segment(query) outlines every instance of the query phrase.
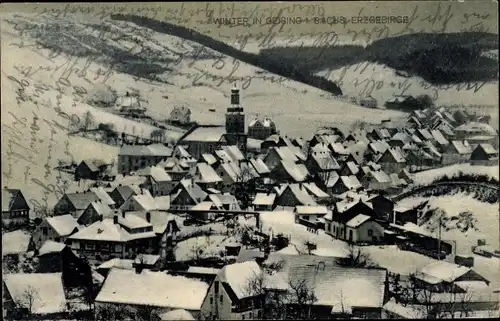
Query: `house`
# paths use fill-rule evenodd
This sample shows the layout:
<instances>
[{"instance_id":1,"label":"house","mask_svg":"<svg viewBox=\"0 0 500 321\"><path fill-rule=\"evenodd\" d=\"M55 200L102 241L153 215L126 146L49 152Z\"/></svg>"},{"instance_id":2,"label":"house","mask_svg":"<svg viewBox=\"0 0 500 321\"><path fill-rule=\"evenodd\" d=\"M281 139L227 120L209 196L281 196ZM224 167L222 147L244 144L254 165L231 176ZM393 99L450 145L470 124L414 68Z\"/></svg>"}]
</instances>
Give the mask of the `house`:
<instances>
[{"instance_id":1,"label":"house","mask_svg":"<svg viewBox=\"0 0 500 321\"><path fill-rule=\"evenodd\" d=\"M392 147L402 147L407 144L411 143L413 140L411 136L404 132L397 132L397 133L392 136L392 137L389 141L389 145Z\"/></svg>"},{"instance_id":2,"label":"house","mask_svg":"<svg viewBox=\"0 0 500 321\"><path fill-rule=\"evenodd\" d=\"M80 216L76 222L80 225L87 226L97 221L102 217L106 218L110 218L114 215L114 210L105 203L101 202L92 202L84 211Z\"/></svg>"},{"instance_id":3,"label":"house","mask_svg":"<svg viewBox=\"0 0 500 321\"><path fill-rule=\"evenodd\" d=\"M174 107L172 111L170 112L170 116L169 120L176 123L183 124L189 124L191 121L191 110L187 107L184 106L180 107Z\"/></svg>"},{"instance_id":4,"label":"house","mask_svg":"<svg viewBox=\"0 0 500 321\"><path fill-rule=\"evenodd\" d=\"M30 207L27 202L21 190L17 189L13 189L4 188L2 191L2 228L11 228L27 226L29 223L30 218L29 215L30 211Z\"/></svg>"},{"instance_id":5,"label":"house","mask_svg":"<svg viewBox=\"0 0 500 321\"><path fill-rule=\"evenodd\" d=\"M359 105L361 106L369 108L377 108L377 100L370 95L360 98L360 99Z\"/></svg>"},{"instance_id":6,"label":"house","mask_svg":"<svg viewBox=\"0 0 500 321\"><path fill-rule=\"evenodd\" d=\"M340 166L332 155L327 145L323 145L325 146L325 150L320 152L312 151L314 152L310 153L306 162L306 166L310 173L316 173L321 178L328 176L330 172L335 171L340 169ZM320 146L319 144L315 146Z\"/></svg>"},{"instance_id":7,"label":"house","mask_svg":"<svg viewBox=\"0 0 500 321\"><path fill-rule=\"evenodd\" d=\"M245 320L262 319L263 315L263 308L262 304L263 300L263 293L248 286L254 279L258 281L262 272L258 264L254 261L246 261L246 262L230 264L223 267L217 275L209 288L206 296L202 304L201 313L202 318L208 320Z\"/></svg>"},{"instance_id":8,"label":"house","mask_svg":"<svg viewBox=\"0 0 500 321\"><path fill-rule=\"evenodd\" d=\"M137 175L146 177L146 180L143 186L148 189L152 196L159 196L168 195L174 186L174 182L169 174L165 170L165 169L159 166L151 166L137 171Z\"/></svg>"},{"instance_id":9,"label":"house","mask_svg":"<svg viewBox=\"0 0 500 321\"><path fill-rule=\"evenodd\" d=\"M220 164L220 160L213 154L203 153L200 158L197 162L198 163L203 162L201 163L206 163L214 168L215 168Z\"/></svg>"},{"instance_id":10,"label":"house","mask_svg":"<svg viewBox=\"0 0 500 321\"><path fill-rule=\"evenodd\" d=\"M158 253L160 245L160 241L154 231L151 223L142 218L132 214L126 215L124 211L121 215L115 214L113 219L103 219L84 228L69 237L67 242L71 247L80 257L84 256L92 263L94 262L101 263L112 258L134 258L137 253Z\"/></svg>"},{"instance_id":11,"label":"house","mask_svg":"<svg viewBox=\"0 0 500 321\"><path fill-rule=\"evenodd\" d=\"M32 235L33 241L38 250L46 241L50 240L55 242L64 243L67 239L70 236L78 231L80 227L76 218L70 214L44 218L40 224L36 227Z\"/></svg>"},{"instance_id":12,"label":"house","mask_svg":"<svg viewBox=\"0 0 500 321\"><path fill-rule=\"evenodd\" d=\"M348 176L340 176L339 178L332 187L332 193L335 194L342 194L346 192L351 190L354 191L361 189L362 187L361 183L359 181L356 176L352 175Z\"/></svg>"},{"instance_id":13,"label":"house","mask_svg":"<svg viewBox=\"0 0 500 321\"><path fill-rule=\"evenodd\" d=\"M141 253L136 256L133 265L134 268L144 269L155 270L159 270L161 267L161 259L160 261L161 255L145 254Z\"/></svg>"},{"instance_id":14,"label":"house","mask_svg":"<svg viewBox=\"0 0 500 321\"><path fill-rule=\"evenodd\" d=\"M115 203L115 208L120 208L131 196L141 194L141 189L136 185L121 185L120 183L120 185L114 188L109 194Z\"/></svg>"},{"instance_id":15,"label":"house","mask_svg":"<svg viewBox=\"0 0 500 321\"><path fill-rule=\"evenodd\" d=\"M305 165L303 164L299 164L289 161L281 160L279 164L272 169L270 176L278 182L283 183L299 183L308 181L311 177Z\"/></svg>"},{"instance_id":16,"label":"house","mask_svg":"<svg viewBox=\"0 0 500 321\"><path fill-rule=\"evenodd\" d=\"M355 162L351 161L347 161L339 172L338 172L340 176L350 176L352 175L357 176L360 171L360 168Z\"/></svg>"},{"instance_id":17,"label":"house","mask_svg":"<svg viewBox=\"0 0 500 321\"><path fill-rule=\"evenodd\" d=\"M390 139L391 138L391 134L389 132L386 128L376 128L371 131L372 132L367 133L367 137L370 138L371 141L385 141Z\"/></svg>"},{"instance_id":18,"label":"house","mask_svg":"<svg viewBox=\"0 0 500 321\"><path fill-rule=\"evenodd\" d=\"M171 196L171 209L189 209L198 204L202 202L207 197L207 193L197 184L192 180L182 180L173 190Z\"/></svg>"},{"instance_id":19,"label":"house","mask_svg":"<svg viewBox=\"0 0 500 321\"><path fill-rule=\"evenodd\" d=\"M424 128L419 128L417 129L416 129L414 134L422 141L429 141L434 142L434 137L428 129Z\"/></svg>"},{"instance_id":20,"label":"house","mask_svg":"<svg viewBox=\"0 0 500 321\"><path fill-rule=\"evenodd\" d=\"M38 253L38 259L39 263L38 267L38 271L42 273L53 273L62 272L63 284L69 287L85 286L92 282L92 271L90 265L81 258L78 257L69 247L62 243L59 243L48 240L43 244Z\"/></svg>"},{"instance_id":21,"label":"house","mask_svg":"<svg viewBox=\"0 0 500 321\"><path fill-rule=\"evenodd\" d=\"M309 146L313 147L317 145L318 144L324 144L328 146L331 144L337 143L338 142L343 141L343 133L342 135L330 133L326 133L322 134L316 133L313 137L309 143Z\"/></svg>"},{"instance_id":22,"label":"house","mask_svg":"<svg viewBox=\"0 0 500 321\"><path fill-rule=\"evenodd\" d=\"M362 198L356 199L348 198L340 202L337 202L332 212L330 212L324 217L325 223L325 233L342 240L349 240L354 241L354 234L359 227L359 234L358 239L363 241L368 237L373 238L378 236L380 229L384 229L374 220L377 214L373 209L373 205ZM350 222L349 230L353 232L349 233L347 223ZM369 217L371 219L367 219L363 216L358 215L364 215ZM361 226L365 223L368 223L364 226ZM367 231L372 229L372 232ZM357 217L354 221L353 219Z\"/></svg>"},{"instance_id":23,"label":"house","mask_svg":"<svg viewBox=\"0 0 500 321\"><path fill-rule=\"evenodd\" d=\"M359 180L365 190L386 190L392 187L392 180L389 175L387 175L382 169L377 171L371 171L362 177Z\"/></svg>"},{"instance_id":24,"label":"house","mask_svg":"<svg viewBox=\"0 0 500 321\"><path fill-rule=\"evenodd\" d=\"M404 95L397 95L390 99L385 102L385 107L392 109L405 110L412 110L417 109L422 106L420 106L420 104L417 99L412 96Z\"/></svg>"},{"instance_id":25,"label":"house","mask_svg":"<svg viewBox=\"0 0 500 321\"><path fill-rule=\"evenodd\" d=\"M498 151L494 147L489 144L479 144L474 150L471 154L470 161L471 165L498 165Z\"/></svg>"},{"instance_id":26,"label":"house","mask_svg":"<svg viewBox=\"0 0 500 321\"><path fill-rule=\"evenodd\" d=\"M356 243L375 243L379 242L383 239L384 235L384 228L370 216L362 214L359 214L350 220L345 224L346 228L346 241Z\"/></svg>"},{"instance_id":27,"label":"house","mask_svg":"<svg viewBox=\"0 0 500 321\"><path fill-rule=\"evenodd\" d=\"M148 193L136 195L130 197L120 208L121 211L143 211L147 212L149 211L164 210L168 210L170 207L169 200L170 202L170 197L168 196L152 197L152 195Z\"/></svg>"},{"instance_id":28,"label":"house","mask_svg":"<svg viewBox=\"0 0 500 321\"><path fill-rule=\"evenodd\" d=\"M310 183L302 183L308 193L312 196L315 201L321 204L331 199L331 196L326 192L319 187L318 187L316 183L312 182L308 182Z\"/></svg>"},{"instance_id":29,"label":"house","mask_svg":"<svg viewBox=\"0 0 500 321\"><path fill-rule=\"evenodd\" d=\"M383 195L379 194L374 194L376 195L369 196L366 201L372 204L372 207L376 214L376 219L385 221L389 221L390 217L393 213L394 209L394 201Z\"/></svg>"},{"instance_id":30,"label":"house","mask_svg":"<svg viewBox=\"0 0 500 321\"><path fill-rule=\"evenodd\" d=\"M80 193L79 192L73 193L67 193L62 196L59 200L54 207L54 215L61 215L70 214L77 219L90 204L90 203L99 201L99 197L95 193L91 191L88 191Z\"/></svg>"},{"instance_id":31,"label":"house","mask_svg":"<svg viewBox=\"0 0 500 321\"><path fill-rule=\"evenodd\" d=\"M270 118L266 117L264 119L254 118L248 125L248 136L255 139L264 140L270 136L277 133L276 125Z\"/></svg>"},{"instance_id":32,"label":"house","mask_svg":"<svg viewBox=\"0 0 500 321\"><path fill-rule=\"evenodd\" d=\"M268 193L257 193L252 203L254 206L254 210L257 211L271 211L274 209L274 205L276 197L276 194L272 193L266 194Z\"/></svg>"},{"instance_id":33,"label":"house","mask_svg":"<svg viewBox=\"0 0 500 321\"><path fill-rule=\"evenodd\" d=\"M387 173L392 173L399 172L407 166L405 158L401 149L399 148L389 148L381 156L376 162L380 165L383 171Z\"/></svg>"},{"instance_id":34,"label":"house","mask_svg":"<svg viewBox=\"0 0 500 321\"><path fill-rule=\"evenodd\" d=\"M453 129L455 133L457 139L462 140L467 139L472 136L494 136L498 135L497 131L490 125L488 124L477 122L468 122L464 124Z\"/></svg>"},{"instance_id":35,"label":"house","mask_svg":"<svg viewBox=\"0 0 500 321\"><path fill-rule=\"evenodd\" d=\"M214 203L218 209L223 210L231 210L240 211L241 209L239 205L238 201L235 196L229 193L224 193L220 194L209 194L204 201L210 201Z\"/></svg>"},{"instance_id":36,"label":"house","mask_svg":"<svg viewBox=\"0 0 500 321\"><path fill-rule=\"evenodd\" d=\"M115 311L128 311L130 317L140 313L141 307L148 307L148 318L152 313L156 314L165 313L173 310L184 309L196 318L200 315L200 310L207 294L208 284L202 281L181 276L176 276L170 275L164 272L157 272L146 270L138 271L113 268L109 273L100 291L95 299L95 308L97 316L111 306L115 308ZM123 319L123 316L115 315L111 317L115 320ZM162 295L152 295L158 293Z\"/></svg>"},{"instance_id":37,"label":"house","mask_svg":"<svg viewBox=\"0 0 500 321\"><path fill-rule=\"evenodd\" d=\"M385 140L376 140L371 142L368 146L368 150L372 153L373 157L371 157L371 161L379 157L388 149L391 147L387 141Z\"/></svg>"},{"instance_id":38,"label":"house","mask_svg":"<svg viewBox=\"0 0 500 321\"><path fill-rule=\"evenodd\" d=\"M472 150L469 145L467 141L454 140L443 150L441 161L443 165L447 165L451 164L469 162L472 152Z\"/></svg>"},{"instance_id":39,"label":"house","mask_svg":"<svg viewBox=\"0 0 500 321\"><path fill-rule=\"evenodd\" d=\"M83 160L76 168L74 178L75 176L75 181L82 179L97 180L99 176L100 173L99 164L95 164L97 160Z\"/></svg>"},{"instance_id":40,"label":"house","mask_svg":"<svg viewBox=\"0 0 500 321\"><path fill-rule=\"evenodd\" d=\"M311 314L311 319L365 318L380 319L383 305L388 301L388 293L387 270L383 269L353 268L347 268L328 265L327 260L321 260L314 264L294 264L284 269L285 271L276 273L269 276L269 286L266 282L266 290L277 294L281 293L289 298L287 305L294 306L303 304L293 290L300 283L306 292L314 288L315 301L302 308L307 309L305 315ZM281 318L285 318L281 313Z\"/></svg>"},{"instance_id":41,"label":"house","mask_svg":"<svg viewBox=\"0 0 500 321\"><path fill-rule=\"evenodd\" d=\"M121 112L134 113L138 113L143 114L146 110L146 108L142 107L141 106L139 97L136 95L132 95L128 92L126 92L125 96L121 96L117 98L115 105L115 109L116 108Z\"/></svg>"},{"instance_id":42,"label":"house","mask_svg":"<svg viewBox=\"0 0 500 321\"><path fill-rule=\"evenodd\" d=\"M179 144L187 146L187 150L195 159L199 159L200 156L205 153L211 153L218 149L222 146L227 144L226 135L226 128L223 126L211 126L207 125L203 126L194 127L190 130L184 134L184 136L179 139Z\"/></svg>"},{"instance_id":43,"label":"house","mask_svg":"<svg viewBox=\"0 0 500 321\"><path fill-rule=\"evenodd\" d=\"M127 259L113 258L101 264L96 267L96 271L101 275L105 277L106 277L113 268L122 269L133 270L134 266L135 260L131 259Z\"/></svg>"},{"instance_id":44,"label":"house","mask_svg":"<svg viewBox=\"0 0 500 321\"><path fill-rule=\"evenodd\" d=\"M222 179L212 167L205 163L197 163L194 175L194 179L196 183L202 187L206 188L210 188L219 189L223 183Z\"/></svg>"},{"instance_id":45,"label":"house","mask_svg":"<svg viewBox=\"0 0 500 321\"><path fill-rule=\"evenodd\" d=\"M172 148L166 146L162 144L153 144L149 145L122 145L118 154L118 174L127 174L145 167L157 165L157 164L171 156L173 152Z\"/></svg>"},{"instance_id":46,"label":"house","mask_svg":"<svg viewBox=\"0 0 500 321\"><path fill-rule=\"evenodd\" d=\"M67 312L67 302L62 277L62 273L17 273L13 274L3 274L4 302L3 300L4 317L8 319L19 319L23 318L31 319L58 320L70 318ZM28 299L25 298L28 294Z\"/></svg>"},{"instance_id":47,"label":"house","mask_svg":"<svg viewBox=\"0 0 500 321\"><path fill-rule=\"evenodd\" d=\"M315 201L306 188L303 184L287 184L284 188L278 195L275 202L275 206L288 207L293 208L298 205L317 205L316 201Z\"/></svg>"},{"instance_id":48,"label":"house","mask_svg":"<svg viewBox=\"0 0 500 321\"><path fill-rule=\"evenodd\" d=\"M170 157L165 160L160 162L157 166L163 168L172 179L172 181L178 182L186 176L195 165L197 163L196 160L193 161L176 157ZM203 155L208 155L207 153Z\"/></svg>"},{"instance_id":49,"label":"house","mask_svg":"<svg viewBox=\"0 0 500 321\"><path fill-rule=\"evenodd\" d=\"M418 213L416 209L414 208L408 208L400 206L396 206L398 207L394 207L393 212L390 216L389 219L390 222L398 225L403 226L407 223L411 223L416 224L418 223Z\"/></svg>"},{"instance_id":50,"label":"house","mask_svg":"<svg viewBox=\"0 0 500 321\"><path fill-rule=\"evenodd\" d=\"M328 212L328 210L326 206L317 205L315 206L309 206L297 205L294 210L295 218L295 223L299 223L303 220L311 223L315 223L320 222L317 220L325 216Z\"/></svg>"},{"instance_id":51,"label":"house","mask_svg":"<svg viewBox=\"0 0 500 321\"><path fill-rule=\"evenodd\" d=\"M475 283L480 283L477 285L489 285L490 281L485 278L471 268L444 261L437 261L427 265L415 273L415 276L419 284L433 292L443 292L447 293L452 292L468 292L468 287L473 287Z\"/></svg>"}]
</instances>

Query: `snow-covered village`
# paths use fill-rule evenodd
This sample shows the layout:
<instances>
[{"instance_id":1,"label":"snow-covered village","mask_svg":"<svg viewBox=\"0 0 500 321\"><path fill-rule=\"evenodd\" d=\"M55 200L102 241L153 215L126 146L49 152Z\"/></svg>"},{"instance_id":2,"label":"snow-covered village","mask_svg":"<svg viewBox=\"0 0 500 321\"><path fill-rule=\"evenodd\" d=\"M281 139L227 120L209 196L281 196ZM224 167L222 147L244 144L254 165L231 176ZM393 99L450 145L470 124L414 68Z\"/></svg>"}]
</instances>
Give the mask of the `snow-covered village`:
<instances>
[{"instance_id":1,"label":"snow-covered village","mask_svg":"<svg viewBox=\"0 0 500 321\"><path fill-rule=\"evenodd\" d=\"M276 75L265 68L242 62L233 81L205 77L197 83L192 80L194 72L227 74L233 58L210 47L146 25L142 18L118 17L104 19L95 25L82 18L47 14L11 14L2 16L2 236L3 320L248 320L500 318L500 265L498 79L486 83L493 107L464 90L439 88L439 97L433 97L427 78L407 77L381 63L366 62L367 73L382 74L395 81L413 81L406 93L394 86L365 93L348 81L360 71L344 70L342 93L329 91L330 81L323 89L292 77L269 80ZM94 50L111 60L122 53L124 64L97 59L85 60ZM148 64L158 72L136 71ZM307 76L326 79L324 70ZM130 49L131 43L140 44L142 50ZM329 76L343 72L337 68Z\"/></svg>"}]
</instances>

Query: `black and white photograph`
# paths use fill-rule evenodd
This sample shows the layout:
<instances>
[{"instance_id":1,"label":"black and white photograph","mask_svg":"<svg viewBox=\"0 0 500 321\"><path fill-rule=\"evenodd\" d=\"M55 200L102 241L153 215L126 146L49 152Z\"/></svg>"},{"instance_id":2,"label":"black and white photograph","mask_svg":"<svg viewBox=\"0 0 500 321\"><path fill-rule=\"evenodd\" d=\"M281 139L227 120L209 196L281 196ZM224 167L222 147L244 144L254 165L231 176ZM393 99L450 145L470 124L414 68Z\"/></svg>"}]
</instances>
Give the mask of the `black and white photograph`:
<instances>
[{"instance_id":1,"label":"black and white photograph","mask_svg":"<svg viewBox=\"0 0 500 321\"><path fill-rule=\"evenodd\" d=\"M119 321L222 320L441 319L500 318L499 115L498 4L494 1L400 1L389 1L6 3L0 4L2 225L2 302L3 320Z\"/></svg>"}]
</instances>

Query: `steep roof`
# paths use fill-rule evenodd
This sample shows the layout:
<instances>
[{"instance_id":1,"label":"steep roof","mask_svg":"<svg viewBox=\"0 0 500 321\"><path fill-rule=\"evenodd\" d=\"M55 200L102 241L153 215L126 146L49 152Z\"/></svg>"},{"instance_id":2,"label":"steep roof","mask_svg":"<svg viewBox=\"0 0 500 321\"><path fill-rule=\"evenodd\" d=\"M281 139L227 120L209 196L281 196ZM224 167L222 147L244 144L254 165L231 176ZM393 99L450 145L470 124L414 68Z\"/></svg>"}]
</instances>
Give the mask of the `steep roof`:
<instances>
[{"instance_id":1,"label":"steep roof","mask_svg":"<svg viewBox=\"0 0 500 321\"><path fill-rule=\"evenodd\" d=\"M261 175L270 173L270 171L269 169L262 159L258 158L256 159L252 158L251 160L250 158L250 163L253 165L257 172Z\"/></svg>"},{"instance_id":2,"label":"steep roof","mask_svg":"<svg viewBox=\"0 0 500 321\"><path fill-rule=\"evenodd\" d=\"M46 254L57 253L61 252L66 246L64 243L55 242L50 240L47 240L42 246L39 250L39 254L37 255L41 256Z\"/></svg>"},{"instance_id":3,"label":"steep roof","mask_svg":"<svg viewBox=\"0 0 500 321\"><path fill-rule=\"evenodd\" d=\"M18 189L8 189L4 188L3 190L2 188L2 211L9 211L12 207L15 200L18 194L22 194L20 190Z\"/></svg>"},{"instance_id":4,"label":"steep roof","mask_svg":"<svg viewBox=\"0 0 500 321\"><path fill-rule=\"evenodd\" d=\"M273 205L276 197L276 194L272 193L271 194L261 193L257 193L253 202L254 205Z\"/></svg>"},{"instance_id":5,"label":"steep roof","mask_svg":"<svg viewBox=\"0 0 500 321\"><path fill-rule=\"evenodd\" d=\"M102 221L98 221L82 229L76 233L69 237L70 239L81 240L105 241L124 242L131 240L145 238L153 238L157 236L153 231L149 232L135 233L129 233L119 224L114 224L113 219L105 219Z\"/></svg>"},{"instance_id":6,"label":"steep roof","mask_svg":"<svg viewBox=\"0 0 500 321\"><path fill-rule=\"evenodd\" d=\"M281 159L281 164L283 169L293 178L295 182L302 182L306 180L309 175L309 173L305 165L303 164L297 164L290 161L282 160Z\"/></svg>"},{"instance_id":7,"label":"steep roof","mask_svg":"<svg viewBox=\"0 0 500 321\"><path fill-rule=\"evenodd\" d=\"M362 187L362 186L356 176L352 175L348 176L340 176L340 178L345 186L350 189L356 189Z\"/></svg>"},{"instance_id":8,"label":"steep roof","mask_svg":"<svg viewBox=\"0 0 500 321\"><path fill-rule=\"evenodd\" d=\"M110 206L115 205L115 203L113 200L103 187L99 187L95 188L91 188L90 191L96 194L100 201Z\"/></svg>"},{"instance_id":9,"label":"steep roof","mask_svg":"<svg viewBox=\"0 0 500 321\"><path fill-rule=\"evenodd\" d=\"M253 280L259 279L262 272L258 264L254 261L245 261L247 262L236 263L230 264L223 267L219 273L219 278L221 282L227 283L234 293L238 299L242 299L248 297L254 296L257 293L253 293L253 289L249 286Z\"/></svg>"},{"instance_id":10,"label":"steep roof","mask_svg":"<svg viewBox=\"0 0 500 321\"><path fill-rule=\"evenodd\" d=\"M370 216L362 214L359 214L353 218L346 223L346 225L347 227L356 228L358 227L369 220L370 220Z\"/></svg>"},{"instance_id":11,"label":"steep roof","mask_svg":"<svg viewBox=\"0 0 500 321\"><path fill-rule=\"evenodd\" d=\"M57 232L59 236L67 236L71 234L74 230L75 228L79 228L79 225L76 218L75 218L70 214L66 214L68 215L55 216L46 218L47 223Z\"/></svg>"},{"instance_id":12,"label":"steep roof","mask_svg":"<svg viewBox=\"0 0 500 321\"><path fill-rule=\"evenodd\" d=\"M452 282L473 269L444 261L436 261L426 266L420 270L417 274L417 276L420 275L426 276L436 280L447 282ZM428 278L429 282L431 280Z\"/></svg>"},{"instance_id":13,"label":"steep roof","mask_svg":"<svg viewBox=\"0 0 500 321\"><path fill-rule=\"evenodd\" d=\"M302 205L315 205L317 204L308 192L305 187L299 185L301 184L291 184L286 187L286 188L290 189L293 194Z\"/></svg>"},{"instance_id":14,"label":"steep roof","mask_svg":"<svg viewBox=\"0 0 500 321\"><path fill-rule=\"evenodd\" d=\"M47 314L63 312L66 310L66 299L62 279L62 273L18 273L14 274L4 274L3 278L6 286L15 303L22 306L26 298L27 291L28 291L34 294L29 296L33 299L31 310L35 314Z\"/></svg>"},{"instance_id":15,"label":"steep roof","mask_svg":"<svg viewBox=\"0 0 500 321\"><path fill-rule=\"evenodd\" d=\"M451 141L451 144L454 148L459 154L469 154L473 152L468 144L466 145L464 142L454 140L456 141Z\"/></svg>"},{"instance_id":16,"label":"steep roof","mask_svg":"<svg viewBox=\"0 0 500 321\"><path fill-rule=\"evenodd\" d=\"M195 129L190 133L185 136L181 141L190 141L213 142L220 142L223 137L226 133L226 129L222 126L218 127L199 127Z\"/></svg>"},{"instance_id":17,"label":"steep roof","mask_svg":"<svg viewBox=\"0 0 500 321\"><path fill-rule=\"evenodd\" d=\"M498 153L498 151L490 144L479 144L477 148L482 148L486 154L487 153L489 155L497 155Z\"/></svg>"},{"instance_id":18,"label":"steep roof","mask_svg":"<svg viewBox=\"0 0 500 321\"><path fill-rule=\"evenodd\" d=\"M99 198L94 192L90 191L82 193L69 193L65 194L71 203L72 203L76 210L85 210L88 206L91 203L99 200Z\"/></svg>"},{"instance_id":19,"label":"steep roof","mask_svg":"<svg viewBox=\"0 0 500 321\"><path fill-rule=\"evenodd\" d=\"M195 166L197 166L197 170L198 178L199 182L204 183L208 183L221 182L222 180L215 171L212 167L205 163L199 163Z\"/></svg>"},{"instance_id":20,"label":"steep roof","mask_svg":"<svg viewBox=\"0 0 500 321\"><path fill-rule=\"evenodd\" d=\"M31 235L25 231L19 230L14 230L16 231L8 232L2 234L2 255L11 254L27 253L30 243L31 239Z\"/></svg>"},{"instance_id":21,"label":"steep roof","mask_svg":"<svg viewBox=\"0 0 500 321\"><path fill-rule=\"evenodd\" d=\"M173 152L172 148L166 146L162 144L154 144L150 145L124 145L120 148L119 155L134 156L162 156L166 157L171 156Z\"/></svg>"}]
</instances>

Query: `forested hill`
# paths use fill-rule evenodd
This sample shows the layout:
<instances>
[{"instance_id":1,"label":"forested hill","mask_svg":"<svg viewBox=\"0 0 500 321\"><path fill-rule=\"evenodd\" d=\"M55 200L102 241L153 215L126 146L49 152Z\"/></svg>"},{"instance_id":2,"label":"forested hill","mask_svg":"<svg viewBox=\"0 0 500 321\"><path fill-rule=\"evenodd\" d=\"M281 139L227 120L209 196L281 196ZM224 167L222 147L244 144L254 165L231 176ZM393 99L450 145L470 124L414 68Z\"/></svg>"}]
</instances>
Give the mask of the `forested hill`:
<instances>
[{"instance_id":1,"label":"forested hill","mask_svg":"<svg viewBox=\"0 0 500 321\"><path fill-rule=\"evenodd\" d=\"M383 64L390 68L406 73L409 77L414 76L420 77L432 84L451 84L465 82L498 80L498 60L483 53L492 50L498 50L498 35L490 33L478 32L464 32L443 34L431 33L418 33L386 38L375 41L367 46L352 45L334 46L325 48L311 47L278 47L261 50L260 55L264 58L274 60L279 59L313 71L319 71L327 69L335 69L365 61Z\"/></svg>"},{"instance_id":2,"label":"forested hill","mask_svg":"<svg viewBox=\"0 0 500 321\"><path fill-rule=\"evenodd\" d=\"M245 52L237 49L213 38L200 33L191 29L179 26L149 18L135 15L112 15L111 18L115 20L126 21L134 23L140 26L149 28L157 32L176 36L187 40L196 42L206 47L241 61L265 70L274 74L294 80L326 91L338 96L342 94L342 90L337 84L322 77L314 75L314 73L309 70L307 66L301 66L296 64L292 61L269 59L264 55Z\"/></svg>"}]
</instances>

